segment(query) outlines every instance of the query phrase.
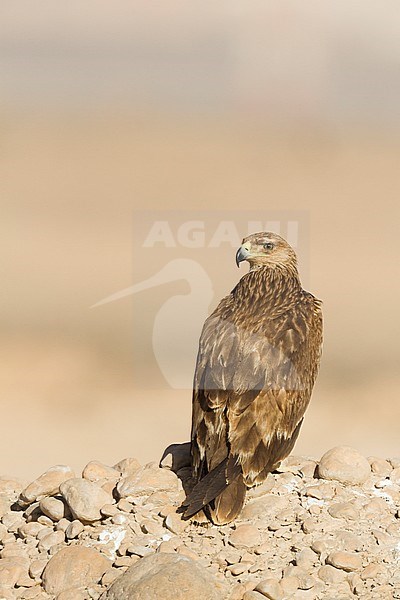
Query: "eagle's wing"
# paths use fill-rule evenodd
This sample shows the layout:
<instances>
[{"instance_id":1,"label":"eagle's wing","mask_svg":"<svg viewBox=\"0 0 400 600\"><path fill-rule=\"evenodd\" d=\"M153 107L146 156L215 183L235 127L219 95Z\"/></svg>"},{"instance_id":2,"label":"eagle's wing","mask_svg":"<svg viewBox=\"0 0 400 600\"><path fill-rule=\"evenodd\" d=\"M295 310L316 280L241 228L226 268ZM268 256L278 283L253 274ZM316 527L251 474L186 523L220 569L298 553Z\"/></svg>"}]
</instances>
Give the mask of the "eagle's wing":
<instances>
[{"instance_id":1,"label":"eagle's wing","mask_svg":"<svg viewBox=\"0 0 400 600\"><path fill-rule=\"evenodd\" d=\"M308 404L318 365L322 333L322 320L317 301L310 295L304 295L304 301L274 319L266 317L257 322L248 315L244 318L230 310L232 300L231 295L224 299L205 323L201 336L194 380L192 430L192 460L194 479L200 481L218 467L227 486L234 479L235 473L230 474L220 466L235 463L240 466L246 485L252 485L265 479L268 472L290 453L299 432L304 413ZM214 481L213 486L218 495L221 486ZM213 494L208 491L207 500Z\"/></svg>"}]
</instances>

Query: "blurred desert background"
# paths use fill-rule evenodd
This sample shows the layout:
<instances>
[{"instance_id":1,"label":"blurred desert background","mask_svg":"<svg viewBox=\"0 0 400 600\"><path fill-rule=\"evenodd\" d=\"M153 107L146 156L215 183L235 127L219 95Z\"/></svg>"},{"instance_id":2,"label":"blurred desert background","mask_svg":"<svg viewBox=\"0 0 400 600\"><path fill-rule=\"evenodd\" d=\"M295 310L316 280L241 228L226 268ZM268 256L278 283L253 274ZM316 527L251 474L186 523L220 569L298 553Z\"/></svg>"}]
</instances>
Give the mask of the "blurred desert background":
<instances>
[{"instance_id":1,"label":"blurred desert background","mask_svg":"<svg viewBox=\"0 0 400 600\"><path fill-rule=\"evenodd\" d=\"M399 456L399 344L400 48L400 19L397 4L391 0L358 2L193 2L152 3L141 1L38 2L2 0L0 42L1 359L0 363L1 425L0 474L34 477L54 463L66 463L78 470L92 458L111 464L128 455L143 461L158 460L166 445L190 439L191 390L172 390L167 384L142 387L133 375L134 354L149 341L135 334L132 297L91 309L101 299L132 284L132 272L142 257L134 249L134 218L138 210L169 211L223 211L259 211L262 220L269 211L305 212L309 224L307 264L300 264L308 289L324 301L325 341L322 368L295 452L318 457L329 447L346 443L368 455ZM209 261L219 269L218 289L210 304L210 311L239 278L232 253L216 251ZM142 308L166 300L175 289L174 284L147 292ZM193 355L199 341L193 336Z\"/></svg>"}]
</instances>

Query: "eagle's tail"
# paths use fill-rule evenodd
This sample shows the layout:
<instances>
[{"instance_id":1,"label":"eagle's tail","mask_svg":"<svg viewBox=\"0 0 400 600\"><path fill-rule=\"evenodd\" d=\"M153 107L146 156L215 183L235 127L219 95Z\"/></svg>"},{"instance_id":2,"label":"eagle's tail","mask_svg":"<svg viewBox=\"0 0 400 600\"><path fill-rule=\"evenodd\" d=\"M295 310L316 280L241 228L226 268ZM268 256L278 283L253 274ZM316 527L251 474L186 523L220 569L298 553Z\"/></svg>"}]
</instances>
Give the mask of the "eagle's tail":
<instances>
[{"instance_id":1,"label":"eagle's tail","mask_svg":"<svg viewBox=\"0 0 400 600\"><path fill-rule=\"evenodd\" d=\"M179 512L183 513L183 518L188 519L203 509L208 513L214 524L222 525L230 522L238 516L243 506L245 498L246 488L243 478L241 467L237 462L235 457L229 456L197 483L181 505Z\"/></svg>"}]
</instances>

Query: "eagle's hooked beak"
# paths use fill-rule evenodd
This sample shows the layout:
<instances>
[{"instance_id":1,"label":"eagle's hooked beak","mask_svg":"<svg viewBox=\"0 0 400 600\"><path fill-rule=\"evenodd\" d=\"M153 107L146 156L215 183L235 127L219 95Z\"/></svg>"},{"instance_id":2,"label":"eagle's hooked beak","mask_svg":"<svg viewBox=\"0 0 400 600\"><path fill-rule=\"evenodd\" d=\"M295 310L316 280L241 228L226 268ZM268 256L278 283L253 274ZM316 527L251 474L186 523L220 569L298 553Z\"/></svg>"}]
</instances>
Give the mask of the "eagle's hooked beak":
<instances>
[{"instance_id":1,"label":"eagle's hooked beak","mask_svg":"<svg viewBox=\"0 0 400 600\"><path fill-rule=\"evenodd\" d=\"M246 244L242 244L238 250L236 254L236 263L238 268L241 261L247 260L250 255L250 251L248 245Z\"/></svg>"}]
</instances>

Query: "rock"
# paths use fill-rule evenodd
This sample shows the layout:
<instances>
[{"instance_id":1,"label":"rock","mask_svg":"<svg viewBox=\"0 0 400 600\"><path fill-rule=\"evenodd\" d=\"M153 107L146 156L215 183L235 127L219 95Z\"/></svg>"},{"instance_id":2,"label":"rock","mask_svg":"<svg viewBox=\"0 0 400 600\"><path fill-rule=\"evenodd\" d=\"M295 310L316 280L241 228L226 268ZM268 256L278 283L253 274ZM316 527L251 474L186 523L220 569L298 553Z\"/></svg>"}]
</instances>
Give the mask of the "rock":
<instances>
[{"instance_id":1,"label":"rock","mask_svg":"<svg viewBox=\"0 0 400 600\"><path fill-rule=\"evenodd\" d=\"M318 571L318 577L327 584L335 584L343 582L345 580L346 576L344 571L334 567L335 566L329 565L323 565Z\"/></svg>"},{"instance_id":2,"label":"rock","mask_svg":"<svg viewBox=\"0 0 400 600\"><path fill-rule=\"evenodd\" d=\"M84 468L82 473L82 477L90 481L95 482L104 479L111 479L118 480L121 476L120 471L112 467L105 465L98 461L90 461Z\"/></svg>"},{"instance_id":3,"label":"rock","mask_svg":"<svg viewBox=\"0 0 400 600\"><path fill-rule=\"evenodd\" d=\"M105 504L100 510L101 514L106 517L112 517L119 513L119 510L117 506L112 504Z\"/></svg>"},{"instance_id":4,"label":"rock","mask_svg":"<svg viewBox=\"0 0 400 600\"><path fill-rule=\"evenodd\" d=\"M370 464L372 473L376 474L382 477L388 477L393 469L392 465L386 460L382 459L378 457L369 457L368 460Z\"/></svg>"},{"instance_id":5,"label":"rock","mask_svg":"<svg viewBox=\"0 0 400 600\"><path fill-rule=\"evenodd\" d=\"M18 528L18 532L19 536L23 539L30 537L34 538L37 537L38 533L43 530L49 530L45 526L37 522L29 522L25 523Z\"/></svg>"},{"instance_id":6,"label":"rock","mask_svg":"<svg viewBox=\"0 0 400 600\"><path fill-rule=\"evenodd\" d=\"M26 487L21 493L20 499L22 504L31 503L46 496L56 495L59 491L60 484L68 479L73 478L74 474L70 467L63 465L58 465L49 469Z\"/></svg>"},{"instance_id":7,"label":"rock","mask_svg":"<svg viewBox=\"0 0 400 600\"><path fill-rule=\"evenodd\" d=\"M362 568L362 559L359 554L342 551L334 551L329 554L326 560L327 564L329 564L338 569L341 569L348 572L357 570Z\"/></svg>"},{"instance_id":8,"label":"rock","mask_svg":"<svg viewBox=\"0 0 400 600\"><path fill-rule=\"evenodd\" d=\"M189 467L191 464L191 456L190 454L191 442L180 444L173 444L167 447L164 452L160 462L160 467L169 469L176 472L185 467Z\"/></svg>"},{"instance_id":9,"label":"rock","mask_svg":"<svg viewBox=\"0 0 400 600\"><path fill-rule=\"evenodd\" d=\"M161 469L157 467L151 466L141 468L132 475L124 478L117 484L117 490L120 498L128 498L126 497L139 498L147 496L156 491L162 491L178 493L181 488L179 480L173 472L167 469Z\"/></svg>"},{"instance_id":10,"label":"rock","mask_svg":"<svg viewBox=\"0 0 400 600\"><path fill-rule=\"evenodd\" d=\"M323 482L318 485L314 485L307 487L306 492L306 496L314 498L321 500L328 500L333 498L335 494L335 490L333 484L327 482Z\"/></svg>"},{"instance_id":11,"label":"rock","mask_svg":"<svg viewBox=\"0 0 400 600\"><path fill-rule=\"evenodd\" d=\"M0 558L0 586L14 587L22 573L23 569L21 565L17 563L11 558Z\"/></svg>"},{"instance_id":12,"label":"rock","mask_svg":"<svg viewBox=\"0 0 400 600\"><path fill-rule=\"evenodd\" d=\"M298 589L299 587L299 582L296 576L288 576L287 577L283 577L280 581L280 585L283 591L284 595L284 597L293 595Z\"/></svg>"},{"instance_id":13,"label":"rock","mask_svg":"<svg viewBox=\"0 0 400 600\"><path fill-rule=\"evenodd\" d=\"M188 521L183 521L180 514L175 513L177 512L173 512L168 514L165 520L165 527L173 533L178 535L182 533L186 529L190 526Z\"/></svg>"},{"instance_id":14,"label":"rock","mask_svg":"<svg viewBox=\"0 0 400 600\"><path fill-rule=\"evenodd\" d=\"M283 600L284 594L282 587L277 579L270 578L262 581L255 587L255 591L259 592L265 597L271 600Z\"/></svg>"},{"instance_id":15,"label":"rock","mask_svg":"<svg viewBox=\"0 0 400 600\"><path fill-rule=\"evenodd\" d=\"M318 474L322 479L335 480L345 484L361 484L365 482L370 475L371 471L370 466L366 458L355 449L345 446L338 446L325 453L321 459L318 466Z\"/></svg>"},{"instance_id":16,"label":"rock","mask_svg":"<svg viewBox=\"0 0 400 600\"><path fill-rule=\"evenodd\" d=\"M195 561L187 557L176 554L153 554L138 561L122 575L116 579L107 592L102 595L101 600L188 600L217 600L223 597L216 585L201 566Z\"/></svg>"},{"instance_id":17,"label":"rock","mask_svg":"<svg viewBox=\"0 0 400 600\"><path fill-rule=\"evenodd\" d=\"M10 477L0 476L0 495L4 495L9 498L15 498L22 490L26 486L20 480Z\"/></svg>"},{"instance_id":18,"label":"rock","mask_svg":"<svg viewBox=\"0 0 400 600\"><path fill-rule=\"evenodd\" d=\"M400 467L397 467L393 469L390 474L390 481L395 484L400 485Z\"/></svg>"},{"instance_id":19,"label":"rock","mask_svg":"<svg viewBox=\"0 0 400 600\"><path fill-rule=\"evenodd\" d=\"M70 589L82 586L87 586L93 583L97 583L111 566L111 561L95 549L82 546L70 546L62 549L53 556L48 563L44 571L42 576L44 588L47 593L55 595Z\"/></svg>"},{"instance_id":20,"label":"rock","mask_svg":"<svg viewBox=\"0 0 400 600\"><path fill-rule=\"evenodd\" d=\"M13 532L13 533L17 532L19 527L23 525L24 521L22 513L18 512L12 512L7 514L2 518L2 522L6 527L8 532Z\"/></svg>"},{"instance_id":21,"label":"rock","mask_svg":"<svg viewBox=\"0 0 400 600\"><path fill-rule=\"evenodd\" d=\"M121 574L121 572L118 568L112 567L106 571L101 580L102 585L104 586L108 586L114 582Z\"/></svg>"},{"instance_id":22,"label":"rock","mask_svg":"<svg viewBox=\"0 0 400 600\"><path fill-rule=\"evenodd\" d=\"M237 576L243 574L243 573L248 571L252 563L244 561L233 564L227 567L227 570L231 572L233 576Z\"/></svg>"},{"instance_id":23,"label":"rock","mask_svg":"<svg viewBox=\"0 0 400 600\"><path fill-rule=\"evenodd\" d=\"M133 510L133 505L124 498L123 498L121 499L120 499L117 506L118 506L118 509L122 511L127 513L131 513Z\"/></svg>"},{"instance_id":24,"label":"rock","mask_svg":"<svg viewBox=\"0 0 400 600\"><path fill-rule=\"evenodd\" d=\"M359 514L351 502L347 502L345 503L336 503L332 505L328 508L328 512L332 517L337 518L341 518L355 521L359 518Z\"/></svg>"},{"instance_id":25,"label":"rock","mask_svg":"<svg viewBox=\"0 0 400 600\"><path fill-rule=\"evenodd\" d=\"M277 514L286 508L288 504L287 499L281 496L275 495L266 495L250 501L244 508L240 516L242 520L252 519L260 517L264 518L267 516Z\"/></svg>"},{"instance_id":26,"label":"rock","mask_svg":"<svg viewBox=\"0 0 400 600\"><path fill-rule=\"evenodd\" d=\"M141 467L140 463L134 458L125 458L117 463L112 467L116 470L124 477L132 475L140 469Z\"/></svg>"},{"instance_id":27,"label":"rock","mask_svg":"<svg viewBox=\"0 0 400 600\"><path fill-rule=\"evenodd\" d=\"M300 567L305 569L309 569L313 566L317 559L317 554L307 547L297 552L295 557L296 565Z\"/></svg>"},{"instance_id":28,"label":"rock","mask_svg":"<svg viewBox=\"0 0 400 600\"><path fill-rule=\"evenodd\" d=\"M39 543L38 548L39 552L48 551L51 547L62 543L65 539L65 535L63 531L59 530L54 532L52 531L47 535L42 538Z\"/></svg>"},{"instance_id":29,"label":"rock","mask_svg":"<svg viewBox=\"0 0 400 600\"><path fill-rule=\"evenodd\" d=\"M1 494L0 497L0 519L7 513L9 512L11 502L6 494Z\"/></svg>"},{"instance_id":30,"label":"rock","mask_svg":"<svg viewBox=\"0 0 400 600\"><path fill-rule=\"evenodd\" d=\"M45 515L54 521L58 521L67 516L68 516L69 512L62 500L54 497L46 497L41 500L39 504L40 508L44 515Z\"/></svg>"},{"instance_id":31,"label":"rock","mask_svg":"<svg viewBox=\"0 0 400 600\"><path fill-rule=\"evenodd\" d=\"M82 523L78 520L74 520L68 526L65 531L66 538L68 539L72 539L76 538L81 534L84 529L84 527Z\"/></svg>"},{"instance_id":32,"label":"rock","mask_svg":"<svg viewBox=\"0 0 400 600\"><path fill-rule=\"evenodd\" d=\"M259 545L261 541L261 537L260 532L255 526L251 525L239 525L231 534L229 540L230 544L236 547L243 548L249 548L254 547Z\"/></svg>"},{"instance_id":33,"label":"rock","mask_svg":"<svg viewBox=\"0 0 400 600\"><path fill-rule=\"evenodd\" d=\"M62 592L57 596L57 600L86 600L91 597L89 596L88 596L86 591L84 587L80 586L82 587L75 587L68 590L66 590Z\"/></svg>"},{"instance_id":34,"label":"rock","mask_svg":"<svg viewBox=\"0 0 400 600\"><path fill-rule=\"evenodd\" d=\"M100 510L104 505L112 503L112 496L103 489L94 483L81 478L73 478L61 484L60 489L61 493L65 500L74 518L86 522L93 522L101 519L102 517Z\"/></svg>"},{"instance_id":35,"label":"rock","mask_svg":"<svg viewBox=\"0 0 400 600\"><path fill-rule=\"evenodd\" d=\"M5 585L4 586L0 584L0 600L15 600L16 596L14 594L14 590L12 590L9 586Z\"/></svg>"},{"instance_id":36,"label":"rock","mask_svg":"<svg viewBox=\"0 0 400 600\"><path fill-rule=\"evenodd\" d=\"M30 576L34 579L41 577L42 574L49 560L45 559L38 559L31 562L29 569L29 572Z\"/></svg>"},{"instance_id":37,"label":"rock","mask_svg":"<svg viewBox=\"0 0 400 600\"><path fill-rule=\"evenodd\" d=\"M360 574L361 579L363 580L372 579L376 579L381 572L385 570L385 566L374 563L370 563L367 567L364 568Z\"/></svg>"}]
</instances>

